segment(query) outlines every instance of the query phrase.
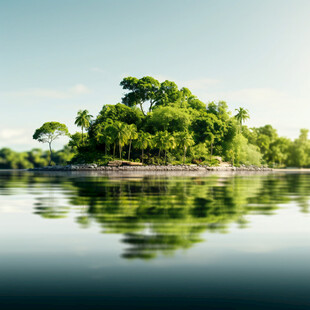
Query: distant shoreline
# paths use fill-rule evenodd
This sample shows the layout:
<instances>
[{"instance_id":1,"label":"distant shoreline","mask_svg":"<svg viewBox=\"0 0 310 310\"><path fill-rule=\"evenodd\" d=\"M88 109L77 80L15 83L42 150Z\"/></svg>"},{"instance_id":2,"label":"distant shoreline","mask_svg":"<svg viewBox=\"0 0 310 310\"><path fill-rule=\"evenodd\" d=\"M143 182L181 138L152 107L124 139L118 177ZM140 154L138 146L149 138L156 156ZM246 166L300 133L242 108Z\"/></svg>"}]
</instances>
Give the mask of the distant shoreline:
<instances>
[{"instance_id":1,"label":"distant shoreline","mask_svg":"<svg viewBox=\"0 0 310 310\"><path fill-rule=\"evenodd\" d=\"M79 165L57 166L50 166L39 168L28 169L28 171L104 171L102 172L109 171L163 171L275 171L271 168L262 167L248 166L237 167L229 166L224 166L213 167L201 165L155 165L133 166L121 166L117 167L103 166L98 166L94 164L87 164L83 165Z\"/></svg>"}]
</instances>

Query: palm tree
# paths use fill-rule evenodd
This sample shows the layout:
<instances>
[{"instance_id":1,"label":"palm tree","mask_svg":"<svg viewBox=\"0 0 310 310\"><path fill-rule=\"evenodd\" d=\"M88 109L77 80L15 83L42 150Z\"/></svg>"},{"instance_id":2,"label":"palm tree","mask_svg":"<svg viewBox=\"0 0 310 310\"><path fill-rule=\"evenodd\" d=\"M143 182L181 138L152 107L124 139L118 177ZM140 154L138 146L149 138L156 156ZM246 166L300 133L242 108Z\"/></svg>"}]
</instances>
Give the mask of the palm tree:
<instances>
[{"instance_id":1,"label":"palm tree","mask_svg":"<svg viewBox=\"0 0 310 310\"><path fill-rule=\"evenodd\" d=\"M187 148L195 144L195 143L191 135L186 131L184 132L179 132L176 137L177 139L178 144L182 149L183 147L184 153L183 160L183 164L185 164Z\"/></svg>"},{"instance_id":2,"label":"palm tree","mask_svg":"<svg viewBox=\"0 0 310 310\"><path fill-rule=\"evenodd\" d=\"M113 144L113 157L115 157L115 153L116 145L118 139L118 135L117 130L114 123L113 122L109 122L111 123L106 124L103 129L103 140L105 141L106 145L106 147L110 148L110 145Z\"/></svg>"},{"instance_id":3,"label":"palm tree","mask_svg":"<svg viewBox=\"0 0 310 310\"><path fill-rule=\"evenodd\" d=\"M114 128L110 128L112 124L108 124L100 123L95 127L95 136L96 140L100 143L104 143L105 147L105 155L107 155L107 151L110 149L110 145L114 142L113 137L113 130L115 133L115 129ZM116 135L114 132L114 136Z\"/></svg>"},{"instance_id":4,"label":"palm tree","mask_svg":"<svg viewBox=\"0 0 310 310\"><path fill-rule=\"evenodd\" d=\"M75 120L75 125L81 127L82 131L82 144L84 143L83 138L84 133L83 132L84 128L89 128L91 120L91 119L93 116L89 114L88 110L79 110L77 114L77 116Z\"/></svg>"},{"instance_id":5,"label":"palm tree","mask_svg":"<svg viewBox=\"0 0 310 310\"><path fill-rule=\"evenodd\" d=\"M129 141L129 145L128 160L130 160L131 147L132 141L133 140L137 139L138 135L137 131L137 127L133 124L127 126L127 132Z\"/></svg>"},{"instance_id":6,"label":"palm tree","mask_svg":"<svg viewBox=\"0 0 310 310\"><path fill-rule=\"evenodd\" d=\"M144 150L148 147L152 146L152 137L149 133L145 132L139 132L138 135L137 139L135 143L136 147L142 150L142 163L143 165L144 155Z\"/></svg>"},{"instance_id":7,"label":"palm tree","mask_svg":"<svg viewBox=\"0 0 310 310\"><path fill-rule=\"evenodd\" d=\"M238 108L240 109L234 109L238 112L235 116L235 117L239 123L240 125L240 127L242 127L242 123L246 120L250 118L249 113L249 111L248 110L241 107Z\"/></svg>"},{"instance_id":8,"label":"palm tree","mask_svg":"<svg viewBox=\"0 0 310 310\"><path fill-rule=\"evenodd\" d=\"M155 145L159 150L158 156L160 157L162 149L163 150L165 146L165 140L167 135L166 132L160 131L161 132L157 132L154 138L154 141Z\"/></svg>"},{"instance_id":9,"label":"palm tree","mask_svg":"<svg viewBox=\"0 0 310 310\"><path fill-rule=\"evenodd\" d=\"M125 123L119 121L115 121L117 122L114 122L113 126L115 129L118 143L119 147L119 152L120 160L122 155L122 150L123 146L127 143L128 139L128 125Z\"/></svg>"},{"instance_id":10,"label":"palm tree","mask_svg":"<svg viewBox=\"0 0 310 310\"><path fill-rule=\"evenodd\" d=\"M165 155L165 162L167 165L167 151L171 149L174 149L176 146L176 141L174 137L166 131L165 134L165 141L164 145Z\"/></svg>"}]
</instances>

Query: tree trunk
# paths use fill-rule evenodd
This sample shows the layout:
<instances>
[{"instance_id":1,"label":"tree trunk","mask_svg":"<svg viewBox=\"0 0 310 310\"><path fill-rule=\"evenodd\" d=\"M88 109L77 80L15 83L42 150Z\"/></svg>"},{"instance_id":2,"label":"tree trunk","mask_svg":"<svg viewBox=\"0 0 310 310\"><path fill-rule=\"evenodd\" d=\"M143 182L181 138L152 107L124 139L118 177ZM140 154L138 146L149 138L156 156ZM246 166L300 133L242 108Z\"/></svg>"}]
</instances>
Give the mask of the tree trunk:
<instances>
[{"instance_id":1,"label":"tree trunk","mask_svg":"<svg viewBox=\"0 0 310 310\"><path fill-rule=\"evenodd\" d=\"M152 108L154 103L151 99L150 103L149 112L153 111L152 110Z\"/></svg>"},{"instance_id":2,"label":"tree trunk","mask_svg":"<svg viewBox=\"0 0 310 310\"><path fill-rule=\"evenodd\" d=\"M185 146L184 148L184 153L183 164L185 164L186 156L186 152L187 148Z\"/></svg>"},{"instance_id":3,"label":"tree trunk","mask_svg":"<svg viewBox=\"0 0 310 310\"><path fill-rule=\"evenodd\" d=\"M113 147L113 157L115 157L115 156L116 142L115 144L114 142Z\"/></svg>"},{"instance_id":4,"label":"tree trunk","mask_svg":"<svg viewBox=\"0 0 310 310\"><path fill-rule=\"evenodd\" d=\"M144 116L146 116L143 109L142 103L140 101L139 105L140 103L140 108Z\"/></svg>"},{"instance_id":5,"label":"tree trunk","mask_svg":"<svg viewBox=\"0 0 310 310\"><path fill-rule=\"evenodd\" d=\"M49 163L48 165L51 166L52 158L52 153L51 142L49 142L50 158Z\"/></svg>"},{"instance_id":6,"label":"tree trunk","mask_svg":"<svg viewBox=\"0 0 310 310\"><path fill-rule=\"evenodd\" d=\"M213 150L213 143L211 143L211 147L210 160L212 160Z\"/></svg>"},{"instance_id":7,"label":"tree trunk","mask_svg":"<svg viewBox=\"0 0 310 310\"><path fill-rule=\"evenodd\" d=\"M129 146L128 159L129 162L130 158L131 146L132 140L130 140Z\"/></svg>"},{"instance_id":8,"label":"tree trunk","mask_svg":"<svg viewBox=\"0 0 310 310\"><path fill-rule=\"evenodd\" d=\"M121 160L122 151L122 148L120 142L119 145L119 154Z\"/></svg>"},{"instance_id":9,"label":"tree trunk","mask_svg":"<svg viewBox=\"0 0 310 310\"><path fill-rule=\"evenodd\" d=\"M167 166L167 148L165 151L165 163Z\"/></svg>"},{"instance_id":10,"label":"tree trunk","mask_svg":"<svg viewBox=\"0 0 310 310\"><path fill-rule=\"evenodd\" d=\"M143 165L144 157L144 149L142 147L142 163Z\"/></svg>"},{"instance_id":11,"label":"tree trunk","mask_svg":"<svg viewBox=\"0 0 310 310\"><path fill-rule=\"evenodd\" d=\"M83 125L82 127L82 145L84 144L84 140L83 137L84 139L83 134Z\"/></svg>"}]
</instances>

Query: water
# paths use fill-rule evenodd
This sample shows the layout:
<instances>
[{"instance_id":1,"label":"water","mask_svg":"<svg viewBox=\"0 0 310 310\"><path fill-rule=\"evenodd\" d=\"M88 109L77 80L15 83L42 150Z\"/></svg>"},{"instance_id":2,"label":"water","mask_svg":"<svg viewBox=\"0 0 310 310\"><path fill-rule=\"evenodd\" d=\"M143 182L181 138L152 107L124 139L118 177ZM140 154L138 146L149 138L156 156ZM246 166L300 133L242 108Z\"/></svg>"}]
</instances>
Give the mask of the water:
<instances>
[{"instance_id":1,"label":"water","mask_svg":"<svg viewBox=\"0 0 310 310\"><path fill-rule=\"evenodd\" d=\"M35 174L28 172L0 172L0 309L236 309L310 309L310 214L310 174L276 174L185 176L154 175L150 176L129 174L122 176L113 175Z\"/></svg>"}]
</instances>

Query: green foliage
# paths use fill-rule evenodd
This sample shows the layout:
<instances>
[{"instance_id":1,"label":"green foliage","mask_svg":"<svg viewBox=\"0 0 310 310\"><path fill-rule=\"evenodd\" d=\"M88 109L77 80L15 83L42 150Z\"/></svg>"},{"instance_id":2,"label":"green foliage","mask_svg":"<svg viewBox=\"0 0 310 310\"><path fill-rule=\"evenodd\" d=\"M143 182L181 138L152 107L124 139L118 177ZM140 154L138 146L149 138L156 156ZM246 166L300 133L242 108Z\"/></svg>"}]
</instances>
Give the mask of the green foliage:
<instances>
[{"instance_id":1,"label":"green foliage","mask_svg":"<svg viewBox=\"0 0 310 310\"><path fill-rule=\"evenodd\" d=\"M72 164L96 164L100 166L102 166L107 165L109 161L113 160L113 157L111 156L103 155L102 153L95 151L87 151L83 152L80 152L74 156L70 162Z\"/></svg>"},{"instance_id":2,"label":"green foliage","mask_svg":"<svg viewBox=\"0 0 310 310\"><path fill-rule=\"evenodd\" d=\"M300 137L293 141L293 142L290 147L290 151L289 162L290 166L297 167L310 167L310 141L308 138L308 134L309 130L305 129L301 129L300 132Z\"/></svg>"},{"instance_id":3,"label":"green foliage","mask_svg":"<svg viewBox=\"0 0 310 310\"><path fill-rule=\"evenodd\" d=\"M49 165L51 164L52 160L52 142L61 136L67 135L68 136L69 134L67 126L58 122L45 122L40 128L36 129L36 130L33 136L33 139L37 140L40 142L44 143L48 143L50 151L50 156Z\"/></svg>"},{"instance_id":4,"label":"green foliage","mask_svg":"<svg viewBox=\"0 0 310 310\"><path fill-rule=\"evenodd\" d=\"M135 108L131 108L123 104L118 103L115 105L107 105L103 106L102 110L100 111L98 116L94 122L94 126L98 124L99 123L111 121L120 121L129 124L136 124L138 127L142 121L143 117L142 113L139 109Z\"/></svg>"},{"instance_id":5,"label":"green foliage","mask_svg":"<svg viewBox=\"0 0 310 310\"><path fill-rule=\"evenodd\" d=\"M37 148L27 152L16 152L11 150L7 148L2 148L4 149L0 149L0 169L25 169L43 167L48 165L50 156L48 152ZM66 146L61 150L54 152L53 162L58 165L65 165L72 159L75 154L71 147Z\"/></svg>"},{"instance_id":6,"label":"green foliage","mask_svg":"<svg viewBox=\"0 0 310 310\"><path fill-rule=\"evenodd\" d=\"M139 131L138 136L135 142L135 146L140 149L142 150L142 156L141 154L142 164L144 161L144 150L149 147L151 148L153 145L153 137L148 133L144 132L140 132Z\"/></svg>"},{"instance_id":7,"label":"green foliage","mask_svg":"<svg viewBox=\"0 0 310 310\"><path fill-rule=\"evenodd\" d=\"M170 132L183 131L187 130L191 122L191 117L188 112L184 109L168 106L163 106L161 107L157 107L152 114L148 122L149 127L152 127L153 132L162 131L166 130Z\"/></svg>"},{"instance_id":8,"label":"green foliage","mask_svg":"<svg viewBox=\"0 0 310 310\"><path fill-rule=\"evenodd\" d=\"M277 131L270 125L254 128L249 128L243 124L250 117L247 109L241 107L236 110L236 115L232 116L225 101L205 103L201 101L185 87L179 89L175 82L167 80L161 83L153 77L147 76L141 78L131 77L124 78L120 84L126 92L122 99L122 103L104 105L98 115L94 120L87 110L79 110L74 123L82 128L82 133L76 133L70 136L68 147L54 154L54 161L60 163L71 161L77 163L86 163L90 162L107 163L106 159L125 158L129 160L158 164L177 163L203 163L211 165L219 164L215 157L221 157L236 165L257 165L266 164L273 167L293 166L300 167L310 167L310 143L306 130L302 130L299 138L294 141L278 136ZM42 125L32 137L40 142L49 144L50 152L49 165L52 159L51 143L61 135L69 135L66 125L55 122L50 122ZM46 164L48 160L47 153L34 152L30 155L20 154L16 156L5 150L1 164L6 166L5 160L9 157L10 166L15 167L33 166ZM29 156L31 164L26 164L26 160Z\"/></svg>"},{"instance_id":9,"label":"green foliage","mask_svg":"<svg viewBox=\"0 0 310 310\"><path fill-rule=\"evenodd\" d=\"M250 118L248 110L241 107L238 109L234 109L238 112L237 113L235 116L236 119L239 123L241 127L242 125L242 123L246 120Z\"/></svg>"},{"instance_id":10,"label":"green foliage","mask_svg":"<svg viewBox=\"0 0 310 310\"><path fill-rule=\"evenodd\" d=\"M33 136L33 139L40 141L38 142L46 143L50 143L57 139L60 136L65 135L69 135L68 129L67 129L66 125L62 124L58 122L45 122L40 128L36 129L36 130Z\"/></svg>"},{"instance_id":11,"label":"green foliage","mask_svg":"<svg viewBox=\"0 0 310 310\"><path fill-rule=\"evenodd\" d=\"M186 155L188 147L193 146L195 143L192 137L189 133L188 131L183 131L185 132L180 132L176 134L176 137L177 145L184 150L183 164L185 164L186 159Z\"/></svg>"},{"instance_id":12,"label":"green foliage","mask_svg":"<svg viewBox=\"0 0 310 310\"><path fill-rule=\"evenodd\" d=\"M239 133L234 138L230 144L229 150L226 153L226 158L230 161L235 165L245 164L246 165L253 165L260 166L261 164L261 159L262 155L259 151L258 147L248 143L248 141L243 135Z\"/></svg>"},{"instance_id":13,"label":"green foliage","mask_svg":"<svg viewBox=\"0 0 310 310\"><path fill-rule=\"evenodd\" d=\"M75 120L75 124L80 127L81 127L82 131L82 139L81 143L83 144L84 140L84 131L83 133L84 128L89 128L90 126L91 119L93 116L89 114L88 110L79 110L77 114L77 116Z\"/></svg>"},{"instance_id":14,"label":"green foliage","mask_svg":"<svg viewBox=\"0 0 310 310\"><path fill-rule=\"evenodd\" d=\"M149 108L149 112L151 111L153 106L158 99L158 94L160 87L160 83L155 79L151 77L147 76L139 79L132 77L128 77L123 79L120 84L125 90L129 90L129 92L122 98L122 102L126 105L130 107L134 106L139 105L142 113L145 115L143 108L143 103L149 101L150 105Z\"/></svg>"},{"instance_id":15,"label":"green foliage","mask_svg":"<svg viewBox=\"0 0 310 310\"><path fill-rule=\"evenodd\" d=\"M206 145L206 143L198 143L190 149L191 156L192 158L192 162L195 164L200 164L206 160L210 155L210 153Z\"/></svg>"},{"instance_id":16,"label":"green foliage","mask_svg":"<svg viewBox=\"0 0 310 310\"><path fill-rule=\"evenodd\" d=\"M75 150L76 150L82 145L83 139L82 133L78 132L74 133L76 134L70 135L70 139L68 145ZM87 134L86 137L84 135L84 138L88 139L87 138Z\"/></svg>"}]
</instances>

